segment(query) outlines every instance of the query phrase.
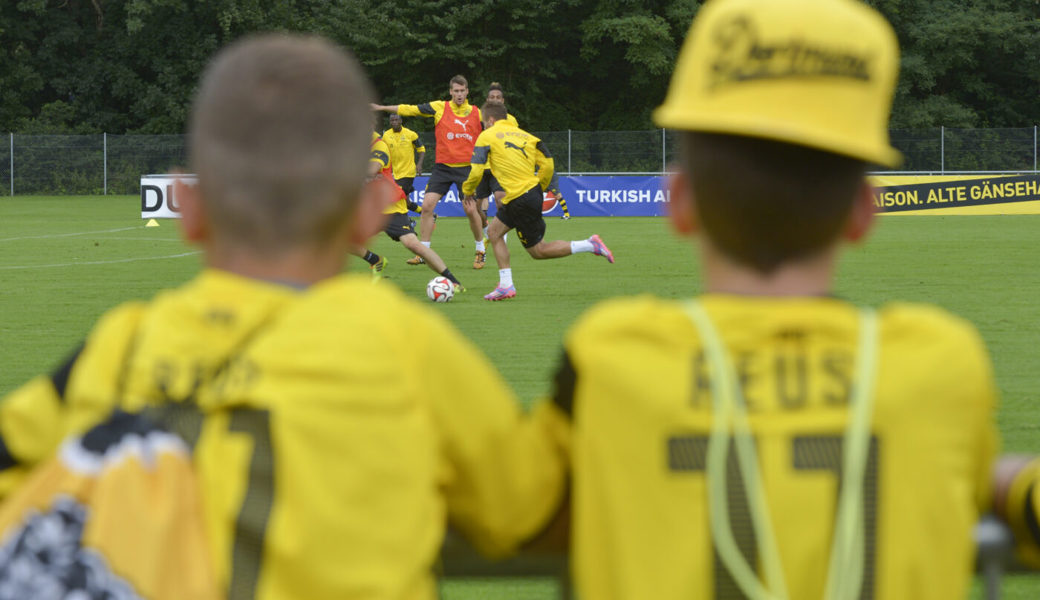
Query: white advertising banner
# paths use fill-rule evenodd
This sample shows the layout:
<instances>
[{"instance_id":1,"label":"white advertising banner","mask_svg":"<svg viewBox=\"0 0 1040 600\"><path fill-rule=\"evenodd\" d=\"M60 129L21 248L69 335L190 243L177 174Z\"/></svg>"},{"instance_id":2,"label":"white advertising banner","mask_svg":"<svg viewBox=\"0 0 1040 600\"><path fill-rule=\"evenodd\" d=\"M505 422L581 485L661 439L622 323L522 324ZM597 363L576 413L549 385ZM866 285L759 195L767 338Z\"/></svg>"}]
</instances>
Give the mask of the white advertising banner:
<instances>
[{"instance_id":1,"label":"white advertising banner","mask_svg":"<svg viewBox=\"0 0 1040 600\"><path fill-rule=\"evenodd\" d=\"M174 181L181 178L187 185L195 185L197 180L194 174L152 174L141 176L141 215L143 219L164 218L180 218L179 206L174 196Z\"/></svg>"}]
</instances>

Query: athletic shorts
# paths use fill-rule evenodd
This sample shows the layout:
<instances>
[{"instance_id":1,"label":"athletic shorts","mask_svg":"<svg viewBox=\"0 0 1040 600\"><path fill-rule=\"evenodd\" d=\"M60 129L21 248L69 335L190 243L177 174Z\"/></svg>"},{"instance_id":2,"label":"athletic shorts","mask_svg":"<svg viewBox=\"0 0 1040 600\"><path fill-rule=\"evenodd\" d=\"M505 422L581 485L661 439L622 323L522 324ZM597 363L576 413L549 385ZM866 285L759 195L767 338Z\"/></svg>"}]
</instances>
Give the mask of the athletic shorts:
<instances>
[{"instance_id":1,"label":"athletic shorts","mask_svg":"<svg viewBox=\"0 0 1040 600\"><path fill-rule=\"evenodd\" d=\"M399 179L395 179L396 183L402 188L406 195L410 196L414 191L414 177L403 177Z\"/></svg>"},{"instance_id":2,"label":"athletic shorts","mask_svg":"<svg viewBox=\"0 0 1040 600\"><path fill-rule=\"evenodd\" d=\"M394 241L399 241L401 237L409 233L414 234L416 233L414 222L406 213L394 213L388 216L390 217L383 231Z\"/></svg>"},{"instance_id":3,"label":"athletic shorts","mask_svg":"<svg viewBox=\"0 0 1040 600\"><path fill-rule=\"evenodd\" d=\"M469 174L470 166L458 167L451 167L441 163L435 163L432 169L431 174L426 187L426 193L434 193L442 195L446 195L452 184L456 185L460 200L462 196L462 186Z\"/></svg>"},{"instance_id":4,"label":"athletic shorts","mask_svg":"<svg viewBox=\"0 0 1040 600\"><path fill-rule=\"evenodd\" d=\"M481 180L476 189L475 196L476 198L481 199L490 197L493 193L504 190L499 183L490 170L486 169Z\"/></svg>"},{"instance_id":5,"label":"athletic shorts","mask_svg":"<svg viewBox=\"0 0 1040 600\"><path fill-rule=\"evenodd\" d=\"M501 206L496 216L501 221L507 226L516 230L523 247L528 248L538 244L544 237L546 226L542 214L543 193L540 186L536 185L531 190Z\"/></svg>"}]
</instances>

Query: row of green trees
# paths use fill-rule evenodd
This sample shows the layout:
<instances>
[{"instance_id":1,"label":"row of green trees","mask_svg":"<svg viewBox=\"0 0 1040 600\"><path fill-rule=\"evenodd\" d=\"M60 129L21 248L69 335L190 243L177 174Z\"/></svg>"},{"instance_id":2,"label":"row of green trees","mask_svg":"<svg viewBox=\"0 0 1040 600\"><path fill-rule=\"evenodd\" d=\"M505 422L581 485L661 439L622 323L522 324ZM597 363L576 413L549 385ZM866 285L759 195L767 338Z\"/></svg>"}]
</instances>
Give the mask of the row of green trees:
<instances>
[{"instance_id":1,"label":"row of green trees","mask_svg":"<svg viewBox=\"0 0 1040 600\"><path fill-rule=\"evenodd\" d=\"M448 79L459 72L470 78L473 101L481 100L489 82L500 81L512 110L530 130L641 130L651 128L650 113L662 100L680 46L700 2L693 0L413 0L398 2L374 0L7 0L0 3L0 130L22 133L182 133L191 95L205 60L221 46L249 32L269 30L309 31L326 35L352 49L366 66L384 103L415 103L446 97ZM894 24L902 46L902 69L893 116L893 127L1022 127L1040 123L1040 3L1036 0L871 0ZM413 119L417 129L430 124Z\"/></svg>"}]
</instances>

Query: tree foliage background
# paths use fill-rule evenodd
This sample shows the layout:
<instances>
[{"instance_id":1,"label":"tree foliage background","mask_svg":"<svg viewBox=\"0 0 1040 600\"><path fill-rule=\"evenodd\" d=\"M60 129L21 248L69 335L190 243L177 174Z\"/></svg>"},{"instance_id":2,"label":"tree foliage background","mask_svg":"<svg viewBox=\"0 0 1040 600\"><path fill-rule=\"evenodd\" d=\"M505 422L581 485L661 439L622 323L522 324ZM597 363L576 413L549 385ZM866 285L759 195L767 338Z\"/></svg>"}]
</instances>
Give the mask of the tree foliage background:
<instances>
[{"instance_id":1,"label":"tree foliage background","mask_svg":"<svg viewBox=\"0 0 1040 600\"><path fill-rule=\"evenodd\" d=\"M417 103L447 97L447 81L458 72L470 79L471 101L480 102L490 81L502 82L511 111L531 130L633 130L653 128L649 113L662 101L672 67L691 20L702 2L689 0L407 0L5 0L0 3L0 130L21 133L182 133L191 96L206 59L218 48L249 32L275 30L306 31L324 34L352 49L366 67L384 103ZM893 127L1025 127L1040 123L1040 0L869 0L894 24L902 46L902 69L893 116ZM428 129L431 124L413 119L415 128Z\"/></svg>"}]
</instances>

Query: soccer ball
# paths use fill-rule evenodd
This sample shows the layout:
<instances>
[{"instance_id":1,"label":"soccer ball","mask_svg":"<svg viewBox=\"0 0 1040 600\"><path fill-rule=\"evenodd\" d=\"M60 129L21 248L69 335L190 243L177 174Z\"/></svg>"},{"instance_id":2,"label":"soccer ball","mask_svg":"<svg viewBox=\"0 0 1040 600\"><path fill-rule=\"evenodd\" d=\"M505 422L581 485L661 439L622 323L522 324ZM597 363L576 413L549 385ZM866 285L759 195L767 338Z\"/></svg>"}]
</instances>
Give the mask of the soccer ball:
<instances>
[{"instance_id":1,"label":"soccer ball","mask_svg":"<svg viewBox=\"0 0 1040 600\"><path fill-rule=\"evenodd\" d=\"M427 295L431 301L442 303L450 301L454 295L454 283L446 277L439 276L432 279L428 284L426 289Z\"/></svg>"}]
</instances>

